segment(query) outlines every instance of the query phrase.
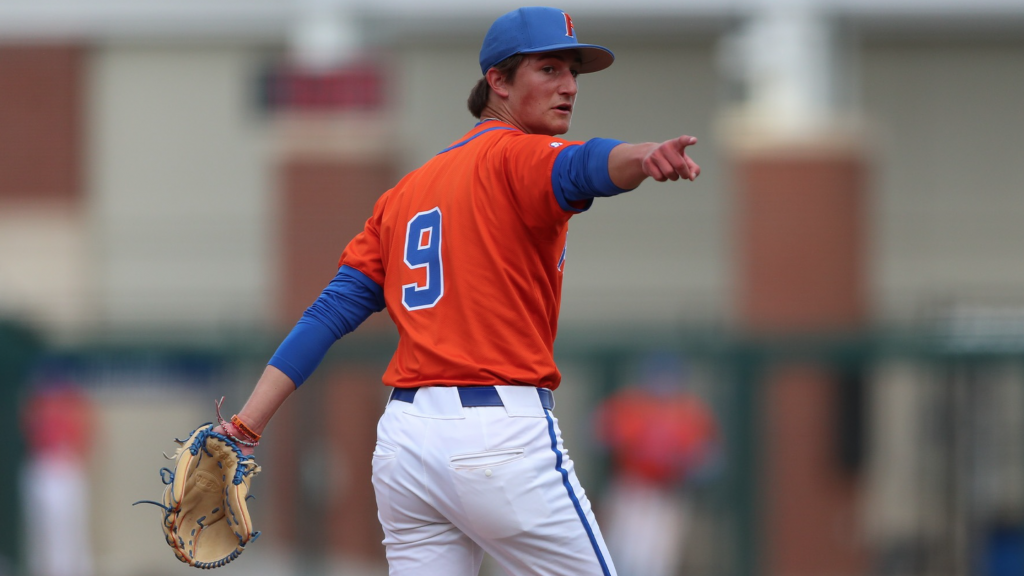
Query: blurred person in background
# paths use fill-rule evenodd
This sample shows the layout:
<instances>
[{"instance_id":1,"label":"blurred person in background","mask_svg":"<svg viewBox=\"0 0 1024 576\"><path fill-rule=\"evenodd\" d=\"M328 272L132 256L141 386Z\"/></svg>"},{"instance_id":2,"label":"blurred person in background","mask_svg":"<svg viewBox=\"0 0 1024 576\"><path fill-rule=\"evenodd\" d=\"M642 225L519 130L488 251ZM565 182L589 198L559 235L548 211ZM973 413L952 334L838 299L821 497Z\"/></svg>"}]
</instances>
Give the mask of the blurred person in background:
<instances>
[{"instance_id":1,"label":"blurred person in background","mask_svg":"<svg viewBox=\"0 0 1024 576\"><path fill-rule=\"evenodd\" d=\"M22 424L28 452L22 479L23 485L27 567L29 576L90 576L94 575L89 536L88 515L89 489L87 471L87 459L92 438L93 408L87 395L77 386L65 382L41 384L31 391L22 411Z\"/></svg>"},{"instance_id":2,"label":"blurred person in background","mask_svg":"<svg viewBox=\"0 0 1024 576\"><path fill-rule=\"evenodd\" d=\"M622 388L605 400L596 411L597 437L610 454L613 478L604 500L604 513L608 546L621 576L665 576L678 574L691 521L691 505L688 493L694 485L713 476L720 450L718 426L711 410L687 385L682 361L672 354L655 354L646 360L637 383Z\"/></svg>"}]
</instances>

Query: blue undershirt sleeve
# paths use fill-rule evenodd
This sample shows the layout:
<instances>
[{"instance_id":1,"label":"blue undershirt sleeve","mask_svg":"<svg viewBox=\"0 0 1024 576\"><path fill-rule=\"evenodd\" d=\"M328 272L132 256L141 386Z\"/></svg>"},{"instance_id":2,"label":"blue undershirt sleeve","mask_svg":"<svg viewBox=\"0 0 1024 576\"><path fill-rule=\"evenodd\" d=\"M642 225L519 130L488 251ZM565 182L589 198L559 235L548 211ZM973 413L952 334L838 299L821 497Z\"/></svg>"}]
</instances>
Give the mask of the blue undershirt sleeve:
<instances>
[{"instance_id":1,"label":"blue undershirt sleeve","mask_svg":"<svg viewBox=\"0 0 1024 576\"><path fill-rule=\"evenodd\" d=\"M383 310L385 306L382 287L356 269L343 265L335 277L323 291L320 296L306 311L272 357L268 363L284 372L298 388L317 368L332 345L344 335L354 330L373 313Z\"/></svg>"},{"instance_id":2,"label":"blue undershirt sleeve","mask_svg":"<svg viewBox=\"0 0 1024 576\"><path fill-rule=\"evenodd\" d=\"M613 196L628 191L615 185L610 176L608 168L608 161L611 150L623 142L615 139L594 138L581 145L566 146L556 158L552 171L552 185L556 199L564 210L572 212L581 212L589 208L593 198Z\"/></svg>"}]
</instances>

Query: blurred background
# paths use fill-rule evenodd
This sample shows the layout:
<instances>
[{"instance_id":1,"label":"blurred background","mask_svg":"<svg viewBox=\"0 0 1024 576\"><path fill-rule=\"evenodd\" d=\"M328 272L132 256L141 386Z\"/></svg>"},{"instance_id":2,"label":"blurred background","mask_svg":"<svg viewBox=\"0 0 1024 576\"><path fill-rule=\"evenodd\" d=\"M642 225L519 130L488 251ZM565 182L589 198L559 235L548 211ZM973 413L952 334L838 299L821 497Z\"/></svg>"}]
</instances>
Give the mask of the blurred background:
<instances>
[{"instance_id":1,"label":"blurred background","mask_svg":"<svg viewBox=\"0 0 1024 576\"><path fill-rule=\"evenodd\" d=\"M1019 0L632 0L564 0L581 41L608 45L618 58L608 71L583 77L570 140L601 136L641 142L698 135L692 155L704 170L696 183L648 183L572 219L556 355L564 375L556 409L569 449L623 573L723 576L1000 575L1024 573L1024 183L1024 4ZM504 2L379 0L371 5L340 0L0 0L0 436L0 576L161 576L188 571L162 542L158 511L130 503L160 497L160 453L214 415L214 400L226 395L225 414L238 411L280 339L336 272L337 259L382 192L473 126L464 102L479 76L477 50L490 21L519 4ZM340 343L268 428L252 512L263 537L222 574L386 574L370 478L370 455L387 392L379 380L396 340L391 321L381 313ZM632 529L629 510L657 510ZM628 446L659 448L640 459Z\"/></svg>"}]
</instances>

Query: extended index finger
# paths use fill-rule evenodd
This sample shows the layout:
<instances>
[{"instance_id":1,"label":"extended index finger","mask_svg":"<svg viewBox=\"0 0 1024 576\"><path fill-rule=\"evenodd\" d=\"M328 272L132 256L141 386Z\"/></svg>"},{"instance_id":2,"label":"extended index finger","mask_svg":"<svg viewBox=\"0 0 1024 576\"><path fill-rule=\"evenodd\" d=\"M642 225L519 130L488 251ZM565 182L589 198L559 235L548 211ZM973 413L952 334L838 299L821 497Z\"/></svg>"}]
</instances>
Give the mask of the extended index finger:
<instances>
[{"instance_id":1,"label":"extended index finger","mask_svg":"<svg viewBox=\"0 0 1024 576\"><path fill-rule=\"evenodd\" d=\"M697 144L697 139L698 138L686 135L678 137L677 141L679 145L679 149L682 153L687 146L691 146Z\"/></svg>"},{"instance_id":2,"label":"extended index finger","mask_svg":"<svg viewBox=\"0 0 1024 576\"><path fill-rule=\"evenodd\" d=\"M700 173L700 167L686 154L686 147L691 146L697 143L697 138L691 136L683 135L678 139L679 145L679 151L683 161L687 166L687 174L684 176L693 182Z\"/></svg>"}]
</instances>

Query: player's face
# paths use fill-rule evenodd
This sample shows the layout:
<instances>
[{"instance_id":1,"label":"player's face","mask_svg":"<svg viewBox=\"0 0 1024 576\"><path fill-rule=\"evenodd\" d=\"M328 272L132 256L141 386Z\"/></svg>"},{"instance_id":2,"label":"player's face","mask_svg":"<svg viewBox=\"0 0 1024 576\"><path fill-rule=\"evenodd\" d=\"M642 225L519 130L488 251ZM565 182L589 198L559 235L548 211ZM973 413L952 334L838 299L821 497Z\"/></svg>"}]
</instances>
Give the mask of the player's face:
<instances>
[{"instance_id":1,"label":"player's face","mask_svg":"<svg viewBox=\"0 0 1024 576\"><path fill-rule=\"evenodd\" d=\"M569 128L578 87L576 78L580 64L579 56L573 51L561 51L527 56L517 71L513 84L509 86L509 109L520 127L527 133L550 135L565 134Z\"/></svg>"}]
</instances>

